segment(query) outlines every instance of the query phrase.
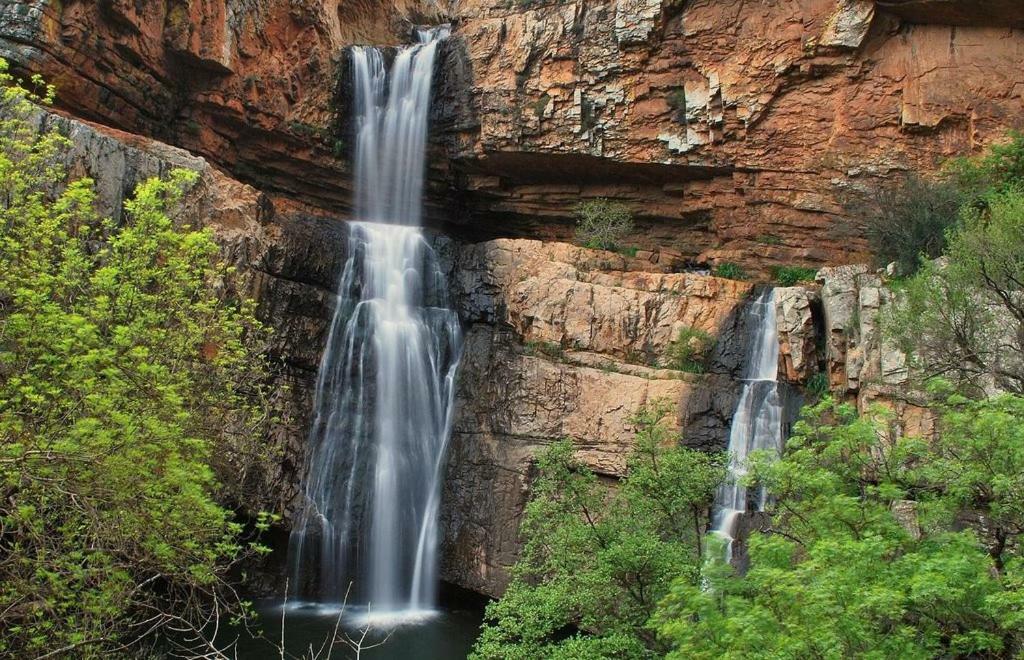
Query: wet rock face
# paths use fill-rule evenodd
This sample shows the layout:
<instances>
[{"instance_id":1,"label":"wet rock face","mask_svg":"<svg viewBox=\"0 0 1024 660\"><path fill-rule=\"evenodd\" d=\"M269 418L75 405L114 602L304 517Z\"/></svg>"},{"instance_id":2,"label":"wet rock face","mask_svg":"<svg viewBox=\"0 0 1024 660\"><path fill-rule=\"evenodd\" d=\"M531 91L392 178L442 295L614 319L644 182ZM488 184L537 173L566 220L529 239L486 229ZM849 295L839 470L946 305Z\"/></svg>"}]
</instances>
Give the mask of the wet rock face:
<instances>
[{"instance_id":1,"label":"wet rock face","mask_svg":"<svg viewBox=\"0 0 1024 660\"><path fill-rule=\"evenodd\" d=\"M471 71L470 88L448 99L448 145L464 177L467 231L564 238L571 233L571 205L581 197L608 196L629 203L640 217L637 245L646 250L675 252L692 261L737 261L756 271L770 263L821 265L863 261L865 246L844 202L867 185L908 170L930 172L949 156L972 152L1024 122L1020 114L1024 33L1010 28L1020 22L1019 3L958 1L780 0L750 4L741 0L700 0L654 3L644 0L508 3L503 0L472 0L462 3L451 67Z\"/></svg>"}]
</instances>

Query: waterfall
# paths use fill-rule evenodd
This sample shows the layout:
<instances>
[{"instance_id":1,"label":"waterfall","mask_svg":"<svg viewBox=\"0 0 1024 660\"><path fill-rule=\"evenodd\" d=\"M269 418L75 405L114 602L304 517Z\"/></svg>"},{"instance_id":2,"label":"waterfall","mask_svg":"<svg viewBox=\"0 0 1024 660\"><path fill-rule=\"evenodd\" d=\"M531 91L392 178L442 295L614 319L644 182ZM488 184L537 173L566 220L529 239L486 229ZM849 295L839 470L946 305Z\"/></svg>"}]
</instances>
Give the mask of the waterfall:
<instances>
[{"instance_id":1,"label":"waterfall","mask_svg":"<svg viewBox=\"0 0 1024 660\"><path fill-rule=\"evenodd\" d=\"M740 516L749 510L751 498L756 498L755 506L758 511L763 511L766 503L766 494L761 487L753 494L741 483L747 468L747 460L752 451L763 450L781 452L783 441L782 427L783 417L783 402L778 381L779 341L777 331L774 291L769 289L762 292L746 309L746 326L750 333L747 360L740 396L732 421L728 446L729 458L727 478L717 489L712 533L726 541L726 561L731 563L733 542L736 536Z\"/></svg>"},{"instance_id":2,"label":"waterfall","mask_svg":"<svg viewBox=\"0 0 1024 660\"><path fill-rule=\"evenodd\" d=\"M460 322L447 301L447 285L439 262L419 227L425 171L425 150L432 75L437 43L447 36L447 27L419 31L419 44L400 50L387 72L382 54L377 48L356 47L351 51L356 100L355 188L357 221L350 223L349 254L338 284L338 300L318 375L301 505L288 547L294 593L324 603L339 603L353 584L350 596L363 601L374 615L423 612L434 606L438 581L438 509L446 446L451 430L455 378L461 347Z\"/></svg>"}]
</instances>

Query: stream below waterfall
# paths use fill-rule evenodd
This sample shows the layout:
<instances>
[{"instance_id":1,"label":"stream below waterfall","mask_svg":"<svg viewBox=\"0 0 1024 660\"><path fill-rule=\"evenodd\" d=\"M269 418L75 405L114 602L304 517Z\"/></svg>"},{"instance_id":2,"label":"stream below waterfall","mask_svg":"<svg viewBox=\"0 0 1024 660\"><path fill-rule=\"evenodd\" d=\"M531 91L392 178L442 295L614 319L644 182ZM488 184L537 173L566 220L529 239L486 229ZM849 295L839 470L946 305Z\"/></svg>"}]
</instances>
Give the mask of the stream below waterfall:
<instances>
[{"instance_id":1,"label":"stream below waterfall","mask_svg":"<svg viewBox=\"0 0 1024 660\"><path fill-rule=\"evenodd\" d=\"M439 608L417 620L388 629L373 628L366 636L360 658L372 660L460 660L467 657L478 635L484 609L479 599L468 595L457 594L449 597L442 596ZM365 627L364 611L354 608L342 614L337 608L313 605L289 605L286 610L278 599L255 602L265 639L255 639L243 633L238 640L238 657L248 660L272 660L280 658L282 615L284 623L284 647L287 653L297 656L308 655L311 646L315 651L336 635L346 635L355 640L359 640ZM354 658L357 653L343 641L339 641L331 658Z\"/></svg>"}]
</instances>

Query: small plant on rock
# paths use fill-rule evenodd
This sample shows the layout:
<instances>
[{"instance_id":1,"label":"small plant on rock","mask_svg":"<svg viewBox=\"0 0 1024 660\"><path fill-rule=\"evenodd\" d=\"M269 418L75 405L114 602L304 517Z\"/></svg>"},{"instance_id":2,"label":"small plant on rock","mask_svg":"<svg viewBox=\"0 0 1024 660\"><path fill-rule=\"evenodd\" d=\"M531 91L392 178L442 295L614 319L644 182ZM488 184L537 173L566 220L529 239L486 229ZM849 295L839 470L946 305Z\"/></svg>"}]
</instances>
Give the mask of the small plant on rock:
<instances>
[{"instance_id":1,"label":"small plant on rock","mask_svg":"<svg viewBox=\"0 0 1024 660\"><path fill-rule=\"evenodd\" d=\"M830 385L828 375L823 372L817 372L808 378L805 387L808 402L812 404L819 402L830 393Z\"/></svg>"},{"instance_id":2,"label":"small plant on rock","mask_svg":"<svg viewBox=\"0 0 1024 660\"><path fill-rule=\"evenodd\" d=\"M771 268L772 279L781 287L789 287L794 286L802 282L813 282L817 274L816 269L803 267L791 266L775 266Z\"/></svg>"},{"instance_id":3,"label":"small plant on rock","mask_svg":"<svg viewBox=\"0 0 1024 660\"><path fill-rule=\"evenodd\" d=\"M600 198L581 202L575 208L576 222L576 241L584 246L597 249L616 250L621 240L633 230L633 214L625 204Z\"/></svg>"},{"instance_id":4,"label":"small plant on rock","mask_svg":"<svg viewBox=\"0 0 1024 660\"><path fill-rule=\"evenodd\" d=\"M706 372L708 357L714 345L714 340L712 336L700 329L689 327L681 328L675 340L669 345L666 357L666 366L681 371L698 374Z\"/></svg>"},{"instance_id":5,"label":"small plant on rock","mask_svg":"<svg viewBox=\"0 0 1024 660\"><path fill-rule=\"evenodd\" d=\"M747 275L740 265L730 262L725 262L716 266L713 272L714 276L724 278L738 280L747 280Z\"/></svg>"}]
</instances>

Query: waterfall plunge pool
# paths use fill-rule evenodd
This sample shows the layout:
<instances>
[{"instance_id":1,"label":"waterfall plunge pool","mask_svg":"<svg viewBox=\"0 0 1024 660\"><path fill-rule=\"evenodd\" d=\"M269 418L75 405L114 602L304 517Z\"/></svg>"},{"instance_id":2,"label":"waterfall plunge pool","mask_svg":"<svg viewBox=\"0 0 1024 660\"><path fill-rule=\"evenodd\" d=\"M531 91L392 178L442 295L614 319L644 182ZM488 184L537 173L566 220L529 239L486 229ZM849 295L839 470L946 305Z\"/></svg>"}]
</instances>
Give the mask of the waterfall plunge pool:
<instances>
[{"instance_id":1,"label":"waterfall plunge pool","mask_svg":"<svg viewBox=\"0 0 1024 660\"><path fill-rule=\"evenodd\" d=\"M369 623L369 628L360 657L371 660L461 660L467 657L479 633L486 598L454 586L442 584L439 607L435 609L404 610L377 614L367 611L366 605L348 605L343 612L339 606L315 603L289 602L285 607L280 599L265 599L254 602L264 639L254 638L243 631L239 635L237 657L249 660L279 660L283 614L285 651L294 656L308 655L311 645L315 652L334 636L336 627L339 640L331 657L336 659L356 657L356 653L343 641L345 636L358 641ZM328 653L322 652L319 657L326 658Z\"/></svg>"}]
</instances>

